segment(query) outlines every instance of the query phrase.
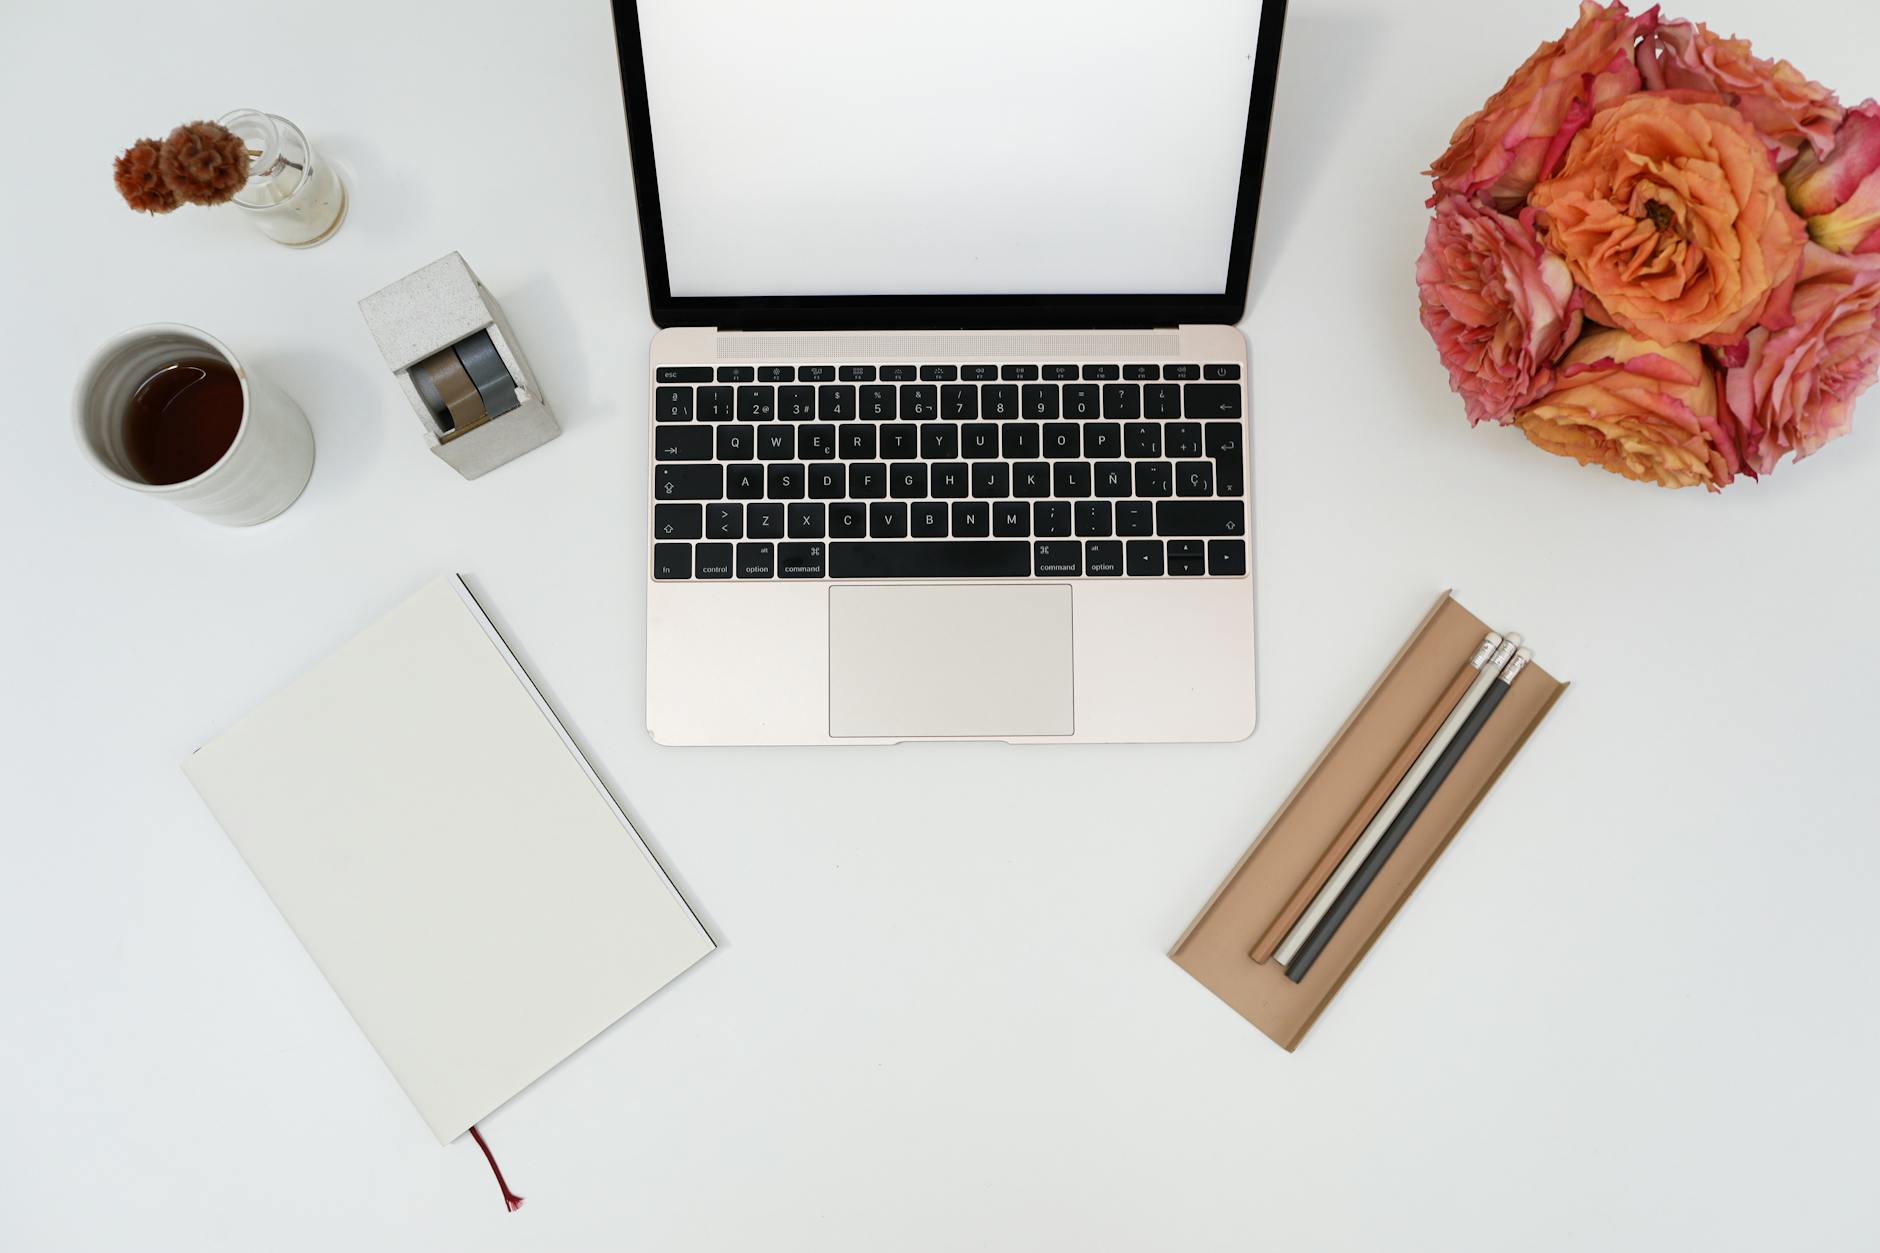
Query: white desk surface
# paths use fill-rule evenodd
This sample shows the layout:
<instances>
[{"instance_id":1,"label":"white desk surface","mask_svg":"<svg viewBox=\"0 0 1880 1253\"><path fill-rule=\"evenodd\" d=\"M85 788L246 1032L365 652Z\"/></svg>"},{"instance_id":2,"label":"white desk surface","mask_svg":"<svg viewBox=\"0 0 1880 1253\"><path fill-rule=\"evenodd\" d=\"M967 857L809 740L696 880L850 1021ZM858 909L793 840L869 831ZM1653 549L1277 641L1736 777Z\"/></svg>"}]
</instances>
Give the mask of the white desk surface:
<instances>
[{"instance_id":1,"label":"white desk surface","mask_svg":"<svg viewBox=\"0 0 1880 1253\"><path fill-rule=\"evenodd\" d=\"M643 732L644 290L607 6L599 4L6 4L0 114L11 119L0 211L0 358L11 395L0 481L0 644L9 663L0 706L0 1245L10 1249L1249 1250L1854 1249L1880 1229L1873 1129L1880 1116L1874 705L1880 696L1880 394L1863 403L1853 436L1811 461L1717 497L1652 490L1536 453L1514 431L1469 430L1416 320L1411 268L1424 228L1422 162L1573 4L1295 0L1246 329L1254 350L1256 555L1263 711L1251 741L1216 747L689 751L658 749ZM484 1124L527 1208L508 1216L473 1145L438 1148L177 769L184 754L441 570L464 571L725 947ZM1440 590L1449 585L1575 685L1296 1055L1282 1053L1164 958L1167 950ZM319 442L313 483L290 513L253 531L226 531L109 485L79 458L67 398L84 355L116 329L157 319L207 327L301 401ZM458 248L503 302L566 428L561 440L473 484L428 455L353 306L358 296ZM355 203L340 235L305 254L267 243L231 208L144 220L115 202L109 158L136 136L249 103L293 117L346 168ZM1795 7L1712 0L1694 12L1859 97L1880 91L1872 11L1849 0Z\"/></svg>"}]
</instances>

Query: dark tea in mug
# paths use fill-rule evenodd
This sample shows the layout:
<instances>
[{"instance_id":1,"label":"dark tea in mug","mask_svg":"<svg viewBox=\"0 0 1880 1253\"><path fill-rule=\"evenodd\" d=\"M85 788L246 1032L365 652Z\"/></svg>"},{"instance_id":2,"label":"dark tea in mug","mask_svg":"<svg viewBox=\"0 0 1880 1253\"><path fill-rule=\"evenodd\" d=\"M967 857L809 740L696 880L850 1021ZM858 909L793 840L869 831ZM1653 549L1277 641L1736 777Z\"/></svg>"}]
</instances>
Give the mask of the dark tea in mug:
<instances>
[{"instance_id":1,"label":"dark tea in mug","mask_svg":"<svg viewBox=\"0 0 1880 1253\"><path fill-rule=\"evenodd\" d=\"M139 383L129 403L123 426L124 449L130 468L148 485L169 485L197 477L216 463L232 446L242 422L244 404L241 381L226 361L201 355L167 363Z\"/></svg>"}]
</instances>

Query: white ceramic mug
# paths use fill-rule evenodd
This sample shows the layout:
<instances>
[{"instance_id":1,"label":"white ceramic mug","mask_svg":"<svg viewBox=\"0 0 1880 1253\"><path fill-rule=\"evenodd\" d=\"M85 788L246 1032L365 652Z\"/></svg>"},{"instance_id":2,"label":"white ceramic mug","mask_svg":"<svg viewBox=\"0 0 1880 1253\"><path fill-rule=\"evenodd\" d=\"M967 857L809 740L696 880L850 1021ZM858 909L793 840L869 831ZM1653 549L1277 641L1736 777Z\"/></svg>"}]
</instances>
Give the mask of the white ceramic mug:
<instances>
[{"instance_id":1,"label":"white ceramic mug","mask_svg":"<svg viewBox=\"0 0 1880 1253\"><path fill-rule=\"evenodd\" d=\"M245 526L263 522L282 512L298 498L311 476L314 458L313 432L300 408L288 396L252 377L224 344L201 330L178 324L153 324L130 329L102 345L92 357L76 388L73 417L79 442L101 474L127 488L168 501L223 525ZM187 358L207 355L226 360L241 384L243 405L242 420L228 449L212 466L193 477L176 483L152 484L140 477L127 455L124 428L133 395L141 384L163 366Z\"/></svg>"}]
</instances>

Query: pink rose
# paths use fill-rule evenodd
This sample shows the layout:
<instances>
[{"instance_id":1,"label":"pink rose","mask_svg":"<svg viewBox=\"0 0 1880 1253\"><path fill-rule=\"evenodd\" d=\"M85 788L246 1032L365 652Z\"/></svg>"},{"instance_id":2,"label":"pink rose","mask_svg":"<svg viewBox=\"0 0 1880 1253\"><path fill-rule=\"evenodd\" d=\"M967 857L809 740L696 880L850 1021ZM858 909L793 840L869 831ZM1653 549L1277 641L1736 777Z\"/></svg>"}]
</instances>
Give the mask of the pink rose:
<instances>
[{"instance_id":1,"label":"pink rose","mask_svg":"<svg viewBox=\"0 0 1880 1253\"><path fill-rule=\"evenodd\" d=\"M1541 45L1478 112L1461 122L1447 150L1427 172L1437 180L1431 206L1444 194L1480 195L1505 212L1519 208L1535 184L1555 171L1568 144L1598 108L1618 101L1641 87L1641 77L1634 60L1639 38L1656 27L1657 7L1637 17L1630 16L1622 2L1604 6L1582 0L1579 22L1559 39Z\"/></svg>"},{"instance_id":2,"label":"pink rose","mask_svg":"<svg viewBox=\"0 0 1880 1253\"><path fill-rule=\"evenodd\" d=\"M1830 150L1844 111L1831 90L1808 79L1786 61L1770 61L1754 56L1747 40L1719 38L1702 25L1683 20L1662 22L1639 49L1638 63L1647 89L1698 90L1718 94L1735 107L1762 137L1782 169L1807 146L1824 155Z\"/></svg>"},{"instance_id":3,"label":"pink rose","mask_svg":"<svg viewBox=\"0 0 1880 1253\"><path fill-rule=\"evenodd\" d=\"M1855 398L1874 382L1880 363L1880 255L1841 255L1813 244L1806 246L1801 276L1792 298L1793 325L1774 331L1759 327L1748 333L1746 361L1725 372L1724 395L1746 459L1758 473L1768 473L1783 454L1792 450L1798 461L1849 430Z\"/></svg>"},{"instance_id":4,"label":"pink rose","mask_svg":"<svg viewBox=\"0 0 1880 1253\"><path fill-rule=\"evenodd\" d=\"M1790 203L1806 220L1810 236L1823 247L1839 253L1880 253L1880 104L1870 100L1850 111L1832 142L1832 149L1804 150L1787 172L1784 180Z\"/></svg>"},{"instance_id":5,"label":"pink rose","mask_svg":"<svg viewBox=\"0 0 1880 1253\"><path fill-rule=\"evenodd\" d=\"M1565 263L1542 248L1531 226L1456 195L1442 199L1426 234L1426 247L1416 266L1421 320L1436 344L1454 390L1463 397L1470 422L1502 421L1553 386L1553 364L1579 334L1582 317L1572 278Z\"/></svg>"}]
</instances>

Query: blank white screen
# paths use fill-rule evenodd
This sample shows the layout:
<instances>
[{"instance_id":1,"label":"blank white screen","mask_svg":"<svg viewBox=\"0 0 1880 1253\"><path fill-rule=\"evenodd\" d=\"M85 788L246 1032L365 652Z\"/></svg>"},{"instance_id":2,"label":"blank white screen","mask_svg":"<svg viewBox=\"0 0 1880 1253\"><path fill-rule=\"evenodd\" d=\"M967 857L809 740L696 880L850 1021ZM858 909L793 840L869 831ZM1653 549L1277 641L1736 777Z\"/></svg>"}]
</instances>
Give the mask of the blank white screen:
<instances>
[{"instance_id":1,"label":"blank white screen","mask_svg":"<svg viewBox=\"0 0 1880 1253\"><path fill-rule=\"evenodd\" d=\"M1218 294L1225 290L1259 21L1258 0L641 0L639 7L667 262L673 296L1009 294Z\"/></svg>"}]
</instances>

